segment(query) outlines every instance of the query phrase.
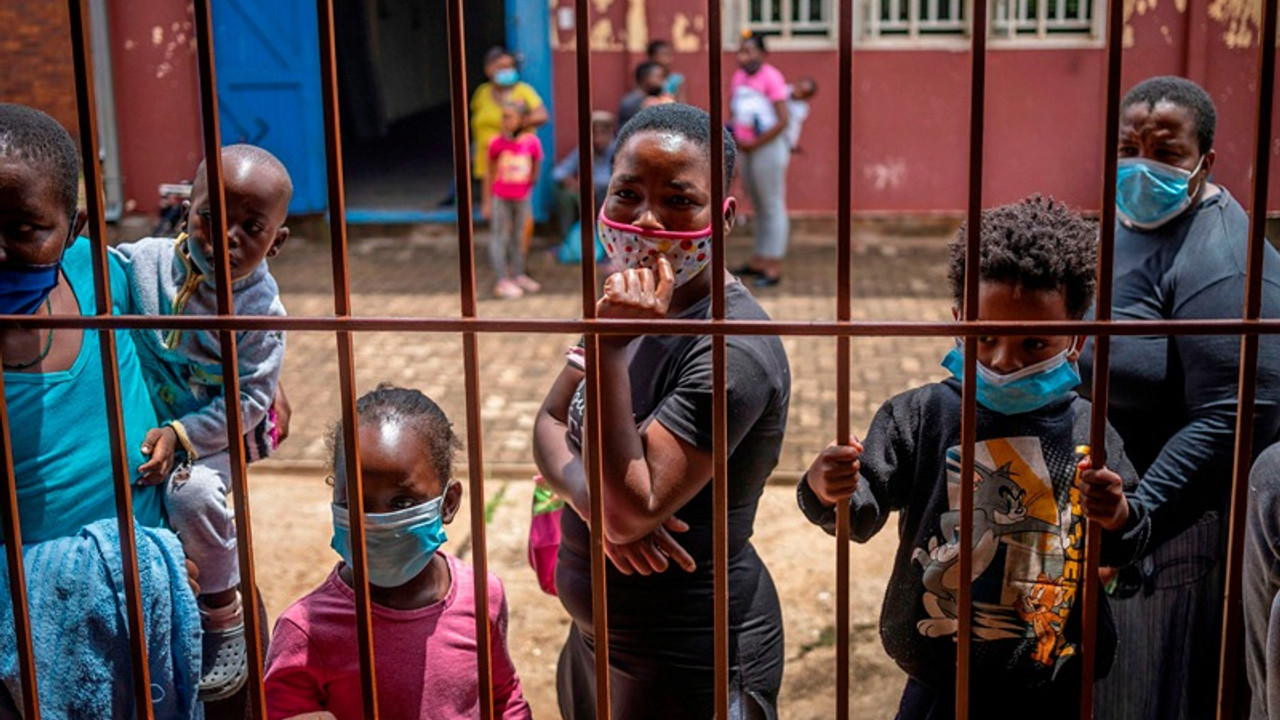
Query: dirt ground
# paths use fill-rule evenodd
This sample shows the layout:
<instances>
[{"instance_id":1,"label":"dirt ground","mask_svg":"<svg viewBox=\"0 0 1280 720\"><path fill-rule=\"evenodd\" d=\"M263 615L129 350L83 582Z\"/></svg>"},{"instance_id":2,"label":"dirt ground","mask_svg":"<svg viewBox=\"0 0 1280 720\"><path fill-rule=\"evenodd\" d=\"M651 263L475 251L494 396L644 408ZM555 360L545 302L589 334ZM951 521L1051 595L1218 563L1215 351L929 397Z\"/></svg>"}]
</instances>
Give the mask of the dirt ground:
<instances>
[{"instance_id":1,"label":"dirt ground","mask_svg":"<svg viewBox=\"0 0 1280 720\"><path fill-rule=\"evenodd\" d=\"M818 720L834 716L835 540L805 522L795 505L793 487L771 484L763 496L755 529L755 546L771 570L782 601L786 639L786 666L780 702L780 717L790 720ZM527 482L487 481L486 498L493 511L487 529L489 569L504 581L510 610L509 646L536 718L558 718L554 680L557 655L568 628L568 618L556 599L542 593L525 556L531 487ZM322 582L338 558L328 546L331 534L330 495L322 473L278 473L265 466L254 466L250 477L255 556L259 584L272 622L289 603ZM905 677L883 653L878 636L878 614L893 556L895 536L889 529L865 546L853 546L851 579L852 628L851 711L856 718L891 718ZM448 551L470 559L472 548L467 502L449 529Z\"/></svg>"}]
</instances>

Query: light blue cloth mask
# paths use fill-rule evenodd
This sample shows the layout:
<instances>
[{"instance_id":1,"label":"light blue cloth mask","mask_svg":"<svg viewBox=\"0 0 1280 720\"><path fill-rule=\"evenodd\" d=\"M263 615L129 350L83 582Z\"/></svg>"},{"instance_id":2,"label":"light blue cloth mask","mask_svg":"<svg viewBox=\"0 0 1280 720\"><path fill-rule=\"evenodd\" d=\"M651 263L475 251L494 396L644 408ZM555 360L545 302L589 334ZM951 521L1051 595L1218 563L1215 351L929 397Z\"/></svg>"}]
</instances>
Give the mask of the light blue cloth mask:
<instances>
[{"instance_id":1,"label":"light blue cloth mask","mask_svg":"<svg viewBox=\"0 0 1280 720\"><path fill-rule=\"evenodd\" d=\"M976 366L978 370L976 381L977 402L988 409L1006 415L1011 415L1032 412L1066 396L1080 384L1081 379L1075 364L1067 359L1070 351L1070 345L1066 350L1046 360L1007 374L998 373L979 362ZM945 357L942 364L958 380L963 381L964 358L961 347L955 347Z\"/></svg>"},{"instance_id":2,"label":"light blue cloth mask","mask_svg":"<svg viewBox=\"0 0 1280 720\"><path fill-rule=\"evenodd\" d=\"M513 68L507 68L496 71L493 78L493 82L500 87L509 87L513 86L518 82L520 77L517 69Z\"/></svg>"},{"instance_id":3,"label":"light blue cloth mask","mask_svg":"<svg viewBox=\"0 0 1280 720\"><path fill-rule=\"evenodd\" d=\"M390 588L401 586L410 581L426 567L435 553L447 540L442 517L443 495L424 503L390 513L365 513L365 539L369 582L379 587ZM332 504L334 532L330 545L349 566L353 566L351 552L349 514L347 508Z\"/></svg>"},{"instance_id":4,"label":"light blue cloth mask","mask_svg":"<svg viewBox=\"0 0 1280 720\"><path fill-rule=\"evenodd\" d=\"M1144 158L1123 158L1118 161L1116 206L1121 219L1128 224L1140 229L1149 230L1158 228L1186 210L1193 200L1189 192L1190 179L1198 173L1203 162L1203 155L1194 170L1190 171Z\"/></svg>"}]
</instances>

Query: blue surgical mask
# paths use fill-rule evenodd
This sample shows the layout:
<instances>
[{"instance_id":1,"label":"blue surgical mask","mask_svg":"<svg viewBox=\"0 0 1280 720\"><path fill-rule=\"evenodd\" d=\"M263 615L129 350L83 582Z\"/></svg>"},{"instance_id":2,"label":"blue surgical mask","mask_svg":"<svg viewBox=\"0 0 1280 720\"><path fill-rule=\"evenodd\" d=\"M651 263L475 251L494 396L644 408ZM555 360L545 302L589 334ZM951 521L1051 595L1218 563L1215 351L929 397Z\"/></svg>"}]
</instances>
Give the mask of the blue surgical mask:
<instances>
[{"instance_id":1,"label":"blue surgical mask","mask_svg":"<svg viewBox=\"0 0 1280 720\"><path fill-rule=\"evenodd\" d=\"M1116 207L1122 221L1139 229L1150 230L1158 228L1184 212L1194 200L1189 193L1190 180L1198 173L1203 162L1203 155L1195 168L1191 171L1144 158L1123 158L1118 161Z\"/></svg>"},{"instance_id":2,"label":"blue surgical mask","mask_svg":"<svg viewBox=\"0 0 1280 720\"><path fill-rule=\"evenodd\" d=\"M46 264L30 264L6 261L0 263L0 314L9 315L31 315L38 309L57 285L61 262Z\"/></svg>"},{"instance_id":3,"label":"blue surgical mask","mask_svg":"<svg viewBox=\"0 0 1280 720\"><path fill-rule=\"evenodd\" d=\"M510 87L515 85L519 80L519 73L517 69L513 68L505 68L495 72L493 82L500 87Z\"/></svg>"},{"instance_id":4,"label":"blue surgical mask","mask_svg":"<svg viewBox=\"0 0 1280 720\"><path fill-rule=\"evenodd\" d=\"M1049 359L1007 374L1001 374L985 366L980 362L976 364L978 371L976 381L977 402L987 409L1006 415L1020 414L1034 411L1066 396L1080 384L1081 379L1074 363L1068 360L1071 346ZM942 364L958 380L963 381L964 358L961 347L955 347L945 357Z\"/></svg>"},{"instance_id":5,"label":"blue surgical mask","mask_svg":"<svg viewBox=\"0 0 1280 720\"><path fill-rule=\"evenodd\" d=\"M442 517L443 495L424 503L389 513L365 513L365 529L366 551L369 582L373 585L384 588L394 588L409 582L425 568L435 553L447 540ZM330 545L350 567L354 565L351 556L349 515L347 508L332 504L334 532Z\"/></svg>"}]
</instances>

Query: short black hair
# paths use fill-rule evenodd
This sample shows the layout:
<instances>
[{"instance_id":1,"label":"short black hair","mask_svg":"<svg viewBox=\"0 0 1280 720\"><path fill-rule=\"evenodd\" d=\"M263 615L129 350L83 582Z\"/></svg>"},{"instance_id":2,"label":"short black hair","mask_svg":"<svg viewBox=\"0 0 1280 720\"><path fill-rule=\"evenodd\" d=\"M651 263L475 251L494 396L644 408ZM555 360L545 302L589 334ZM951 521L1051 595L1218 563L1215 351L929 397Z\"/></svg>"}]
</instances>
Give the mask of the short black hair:
<instances>
[{"instance_id":1,"label":"short black hair","mask_svg":"<svg viewBox=\"0 0 1280 720\"><path fill-rule=\"evenodd\" d=\"M745 33L740 45L754 44L761 53L766 53L768 52L764 35L757 33Z\"/></svg>"},{"instance_id":2,"label":"short black hair","mask_svg":"<svg viewBox=\"0 0 1280 720\"><path fill-rule=\"evenodd\" d=\"M671 48L672 46L669 41L661 39L657 39L648 43L646 50L646 56L651 59L656 53L665 48Z\"/></svg>"},{"instance_id":3,"label":"short black hair","mask_svg":"<svg viewBox=\"0 0 1280 720\"><path fill-rule=\"evenodd\" d=\"M650 61L646 61L637 65L634 74L634 78L636 85L642 84L648 75L655 71L665 71L665 68L657 62Z\"/></svg>"},{"instance_id":4,"label":"short black hair","mask_svg":"<svg viewBox=\"0 0 1280 720\"><path fill-rule=\"evenodd\" d=\"M1122 101L1122 111L1134 105L1143 104L1153 108L1162 101L1169 102L1188 111L1192 115L1201 155L1212 149L1216 130L1217 117L1215 105L1207 92L1197 84L1185 78L1174 76L1155 76L1142 81L1127 92Z\"/></svg>"},{"instance_id":5,"label":"short black hair","mask_svg":"<svg viewBox=\"0 0 1280 720\"><path fill-rule=\"evenodd\" d=\"M0 158L20 160L45 173L52 179L59 194L59 199L68 217L76 213L79 197L80 160L76 144L64 127L50 116L40 110L17 104L0 103Z\"/></svg>"},{"instance_id":6,"label":"short black hair","mask_svg":"<svg viewBox=\"0 0 1280 720\"><path fill-rule=\"evenodd\" d=\"M675 133L692 141L706 151L709 158L711 140L710 117L704 110L686 104L666 103L645 108L632 117L620 130L616 140L615 163L623 148L633 136L648 131ZM727 128L722 128L724 143L724 186L727 193L733 177L736 163L737 147L732 135Z\"/></svg>"},{"instance_id":7,"label":"short black hair","mask_svg":"<svg viewBox=\"0 0 1280 720\"><path fill-rule=\"evenodd\" d=\"M514 61L514 55L508 51L506 47L500 45L496 45L489 48L485 53L482 67L486 68L501 57L511 57Z\"/></svg>"},{"instance_id":8,"label":"short black hair","mask_svg":"<svg viewBox=\"0 0 1280 720\"><path fill-rule=\"evenodd\" d=\"M357 400L356 411L361 422L402 422L415 432L425 451L429 454L438 478L446 487L452 478L452 468L456 452L461 448L461 444L444 412L434 401L416 389L402 388L384 382L374 390L363 395ZM330 453L332 471L337 478L342 472L343 425L340 419L330 429L327 441Z\"/></svg>"},{"instance_id":9,"label":"short black hair","mask_svg":"<svg viewBox=\"0 0 1280 720\"><path fill-rule=\"evenodd\" d=\"M1035 195L1018 202L983 211L980 254L980 281L1010 283L1029 290L1058 290L1063 293L1068 313L1074 318L1082 318L1092 302L1096 285L1097 245L1097 227L1065 204ZM948 277L957 307L961 306L963 297L967 227L963 224L949 246L950 258Z\"/></svg>"}]
</instances>

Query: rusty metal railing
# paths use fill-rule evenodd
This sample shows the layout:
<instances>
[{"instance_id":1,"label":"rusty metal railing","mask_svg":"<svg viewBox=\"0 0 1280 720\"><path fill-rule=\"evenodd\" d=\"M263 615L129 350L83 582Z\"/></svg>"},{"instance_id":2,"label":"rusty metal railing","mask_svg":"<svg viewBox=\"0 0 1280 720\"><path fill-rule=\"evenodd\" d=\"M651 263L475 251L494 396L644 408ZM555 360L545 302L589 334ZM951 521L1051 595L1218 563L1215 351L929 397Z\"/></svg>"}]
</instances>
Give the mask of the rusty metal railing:
<instances>
[{"instance_id":1,"label":"rusty metal railing","mask_svg":"<svg viewBox=\"0 0 1280 720\"><path fill-rule=\"evenodd\" d=\"M131 327L216 330L222 347L225 397L240 396L235 332L266 329L333 332L336 337L343 424L364 715L378 717L355 397L354 338L357 332L460 333L463 340L481 717L494 717L488 598L478 338L483 333L583 334L586 353L586 468L590 498L592 592L597 653L608 651L601 458L599 337L614 334L710 335L713 339L714 676L716 717L729 716L729 681L726 342L732 334L836 337L837 369L836 436L842 443L850 437L850 344L855 337L964 337L965 359L962 399L961 478L972 477L976 429L976 336L1027 332L1096 335L1091 454L1096 467L1103 464L1111 337L1156 334L1241 336L1234 477L1231 498L1218 712L1224 720L1235 710L1242 621L1239 601L1248 472L1252 457L1259 335L1280 333L1280 319L1261 319L1263 237L1275 82L1276 4L1263 3L1247 287L1241 320L1112 321L1111 310L1123 7L1111 2L1107 38L1106 118L1096 320L1036 323L980 321L977 274L981 225L988 0L974 0L969 149L968 237L962 323L852 321L852 70L853 0L840 0L838 60L838 179L836 320L831 322L729 320L725 315L725 237L722 223L712 222L712 320L627 321L595 318L597 278L592 232L582 233L581 319L482 318L478 317L468 133L463 0L447 0L461 302L461 317L360 317L352 316L332 0L317 0L334 292L333 317L234 316L226 244L215 243L214 259L218 317L112 316L101 177L97 162L84 163L95 278L96 316L7 316L0 319L8 327L95 330L100 344L124 578L134 689L139 717L153 718L114 333ZM0 391L0 442L6 486L0 506L14 615L24 716L40 717L22 553L8 410ZM240 405L228 402L228 432L250 667L263 667ZM226 236L214 57L209 0L194 0L200 90L213 234ZM969 718L973 489L961 482L960 603L956 681L956 718ZM849 717L850 670L849 515L843 505L837 511L836 718ZM83 158L97 158L96 105L84 0L68 0ZM1091 717L1096 649L1099 531L1089 522L1083 595L1081 719ZM575 0L578 135L589 138L592 102L589 0ZM722 61L724 44L719 0L707 0L711 126L723 127ZM579 142L581 227L594 226L591 143ZM710 167L713 208L724 205L723 138L713 130ZM609 663L596 661L596 715L610 717ZM262 673L254 669L248 691L251 714L265 718Z\"/></svg>"}]
</instances>

